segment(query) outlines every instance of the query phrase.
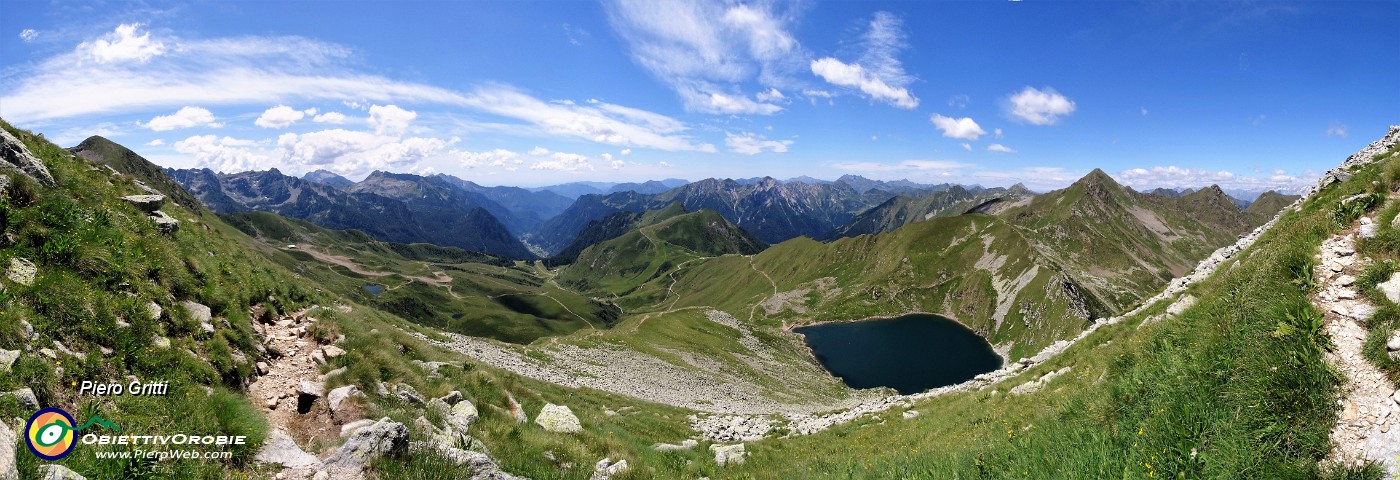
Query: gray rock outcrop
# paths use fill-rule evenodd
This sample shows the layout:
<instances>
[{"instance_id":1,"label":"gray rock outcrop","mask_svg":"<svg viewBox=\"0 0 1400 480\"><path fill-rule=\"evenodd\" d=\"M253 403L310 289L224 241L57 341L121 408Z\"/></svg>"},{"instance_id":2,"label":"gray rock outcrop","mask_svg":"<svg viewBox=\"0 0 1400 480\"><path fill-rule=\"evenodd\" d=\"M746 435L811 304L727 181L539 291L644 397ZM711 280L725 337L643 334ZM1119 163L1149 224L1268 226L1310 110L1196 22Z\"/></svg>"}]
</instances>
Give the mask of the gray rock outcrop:
<instances>
[{"instance_id":1,"label":"gray rock outcrop","mask_svg":"<svg viewBox=\"0 0 1400 480\"><path fill-rule=\"evenodd\" d=\"M745 444L740 443L731 445L711 445L710 449L715 455L715 461L718 466L724 466L734 464L740 464L744 463L746 455Z\"/></svg>"},{"instance_id":2,"label":"gray rock outcrop","mask_svg":"<svg viewBox=\"0 0 1400 480\"><path fill-rule=\"evenodd\" d=\"M20 351L16 350L8 350L0 349L0 372L10 372L13 365L20 355Z\"/></svg>"},{"instance_id":3,"label":"gray rock outcrop","mask_svg":"<svg viewBox=\"0 0 1400 480\"><path fill-rule=\"evenodd\" d=\"M408 427L385 417L374 424L357 431L324 462L326 466L359 471L372 460L383 457L397 457L406 452L408 447Z\"/></svg>"},{"instance_id":4,"label":"gray rock outcrop","mask_svg":"<svg viewBox=\"0 0 1400 480\"><path fill-rule=\"evenodd\" d=\"M133 205L144 212L149 214L158 210L164 205L165 199L164 195L152 194L146 195L133 195L121 197L121 200Z\"/></svg>"},{"instance_id":5,"label":"gray rock outcrop","mask_svg":"<svg viewBox=\"0 0 1400 480\"><path fill-rule=\"evenodd\" d=\"M37 275L38 267L32 262L24 258L15 257L11 259L9 267L6 272L7 277L11 280L17 283L28 286L32 286Z\"/></svg>"},{"instance_id":6,"label":"gray rock outcrop","mask_svg":"<svg viewBox=\"0 0 1400 480\"><path fill-rule=\"evenodd\" d=\"M321 463L317 457L302 450L289 435L279 429L273 429L268 435L262 447L254 457L254 462L261 463L279 464L287 468L303 468L312 466Z\"/></svg>"},{"instance_id":7,"label":"gray rock outcrop","mask_svg":"<svg viewBox=\"0 0 1400 480\"><path fill-rule=\"evenodd\" d=\"M578 419L567 406L563 406L552 404L546 404L536 418L535 423L547 431L559 433L576 433L582 430L581 424Z\"/></svg>"},{"instance_id":8,"label":"gray rock outcrop","mask_svg":"<svg viewBox=\"0 0 1400 480\"><path fill-rule=\"evenodd\" d=\"M347 385L330 390L327 397L328 405L332 413L337 413L345 400L354 395L360 390L354 385Z\"/></svg>"},{"instance_id":9,"label":"gray rock outcrop","mask_svg":"<svg viewBox=\"0 0 1400 480\"><path fill-rule=\"evenodd\" d=\"M465 467L467 478L473 480L523 480L523 478L512 475L501 470L497 464L486 454L457 448L429 442L415 442L410 445L410 451L417 453L434 453L461 467Z\"/></svg>"},{"instance_id":10,"label":"gray rock outcrop","mask_svg":"<svg viewBox=\"0 0 1400 480\"><path fill-rule=\"evenodd\" d=\"M86 477L62 465L48 464L37 466L40 480L86 480Z\"/></svg>"},{"instance_id":11,"label":"gray rock outcrop","mask_svg":"<svg viewBox=\"0 0 1400 480\"><path fill-rule=\"evenodd\" d=\"M34 156L20 140L7 131L0 129L0 160L4 161L0 164L0 168L17 170L27 176L47 186L52 186L56 184L52 176L41 160Z\"/></svg>"},{"instance_id":12,"label":"gray rock outcrop","mask_svg":"<svg viewBox=\"0 0 1400 480\"><path fill-rule=\"evenodd\" d=\"M18 472L15 454L17 435L10 427L3 422L0 422L0 480L18 480Z\"/></svg>"}]
</instances>

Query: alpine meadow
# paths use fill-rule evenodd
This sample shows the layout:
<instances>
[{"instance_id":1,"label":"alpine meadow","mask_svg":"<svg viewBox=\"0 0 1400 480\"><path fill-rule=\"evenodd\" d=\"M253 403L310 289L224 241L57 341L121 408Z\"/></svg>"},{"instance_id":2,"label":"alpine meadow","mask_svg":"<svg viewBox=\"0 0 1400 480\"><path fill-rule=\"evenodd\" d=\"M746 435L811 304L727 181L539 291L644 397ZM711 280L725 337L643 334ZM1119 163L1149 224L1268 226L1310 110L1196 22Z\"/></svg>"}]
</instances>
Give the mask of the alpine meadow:
<instances>
[{"instance_id":1,"label":"alpine meadow","mask_svg":"<svg viewBox=\"0 0 1400 480\"><path fill-rule=\"evenodd\" d=\"M1400 478L1400 88L1394 24L1400 4L1378 0L1248 2L838 2L705 0L237 2L11 0L0 11L0 161L0 480L167 479L433 480L608 479Z\"/></svg>"}]
</instances>

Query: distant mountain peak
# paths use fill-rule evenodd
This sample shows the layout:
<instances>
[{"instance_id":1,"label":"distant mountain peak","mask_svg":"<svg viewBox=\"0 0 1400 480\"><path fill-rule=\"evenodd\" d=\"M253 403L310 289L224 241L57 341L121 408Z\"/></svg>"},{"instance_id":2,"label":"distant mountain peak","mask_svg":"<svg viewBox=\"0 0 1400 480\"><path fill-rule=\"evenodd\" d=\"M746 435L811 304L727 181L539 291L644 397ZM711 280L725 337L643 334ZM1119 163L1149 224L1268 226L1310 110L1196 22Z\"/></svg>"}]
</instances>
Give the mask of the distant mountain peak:
<instances>
[{"instance_id":1,"label":"distant mountain peak","mask_svg":"<svg viewBox=\"0 0 1400 480\"><path fill-rule=\"evenodd\" d=\"M1095 169L1074 183L1074 184L1089 187L1111 187L1115 189L1122 189L1121 185L1101 169L1095 167Z\"/></svg>"},{"instance_id":2,"label":"distant mountain peak","mask_svg":"<svg viewBox=\"0 0 1400 480\"><path fill-rule=\"evenodd\" d=\"M330 185L336 187L348 187L355 183L333 172L323 169L319 169L314 171L309 172L302 176L303 180Z\"/></svg>"}]
</instances>

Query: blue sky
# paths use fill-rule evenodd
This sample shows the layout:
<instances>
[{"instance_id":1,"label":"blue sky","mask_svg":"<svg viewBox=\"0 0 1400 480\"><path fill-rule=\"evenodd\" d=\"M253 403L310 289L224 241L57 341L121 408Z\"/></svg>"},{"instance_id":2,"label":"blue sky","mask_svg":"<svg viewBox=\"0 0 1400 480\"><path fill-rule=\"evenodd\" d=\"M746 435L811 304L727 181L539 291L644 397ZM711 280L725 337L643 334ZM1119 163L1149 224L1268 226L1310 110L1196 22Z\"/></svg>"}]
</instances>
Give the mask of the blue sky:
<instances>
[{"instance_id":1,"label":"blue sky","mask_svg":"<svg viewBox=\"0 0 1400 480\"><path fill-rule=\"evenodd\" d=\"M540 185L582 180L627 181L664 178L838 176L994 185L1023 182L1038 190L1061 187L1097 167L1137 187L1221 185L1233 190L1299 187L1400 122L1400 54L1395 41L1400 2L1107 1L849 2L606 1L600 2L6 2L0 20L0 117L68 146L100 133L165 166L237 171L275 167L290 175L325 168L358 180L373 170L450 174L485 184Z\"/></svg>"}]
</instances>

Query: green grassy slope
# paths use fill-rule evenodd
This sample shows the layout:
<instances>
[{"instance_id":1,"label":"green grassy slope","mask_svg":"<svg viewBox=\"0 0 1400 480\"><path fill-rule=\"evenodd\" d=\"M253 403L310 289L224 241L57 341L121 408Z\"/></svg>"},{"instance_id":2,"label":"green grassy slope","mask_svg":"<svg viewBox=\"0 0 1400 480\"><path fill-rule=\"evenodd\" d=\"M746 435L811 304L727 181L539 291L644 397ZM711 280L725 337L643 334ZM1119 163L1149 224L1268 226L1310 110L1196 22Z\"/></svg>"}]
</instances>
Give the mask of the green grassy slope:
<instances>
[{"instance_id":1,"label":"green grassy slope","mask_svg":"<svg viewBox=\"0 0 1400 480\"><path fill-rule=\"evenodd\" d=\"M1059 264L1096 299L1114 312L1124 311L1160 289L1170 278L1183 274L1217 248L1229 244L1249 227L1243 215L1218 188L1207 188L1180 198L1140 194L1124 188L1100 170L1095 171L1067 188L1037 196L1027 204L1002 211L998 215L1020 228L1042 254Z\"/></svg>"},{"instance_id":2,"label":"green grassy slope","mask_svg":"<svg viewBox=\"0 0 1400 480\"><path fill-rule=\"evenodd\" d=\"M706 258L728 254L750 254L762 249L762 243L715 212L709 210L687 213L677 201L664 208L644 214L638 221L635 229L623 235L587 248L580 254L575 262L560 271L559 282L582 291L614 296L629 294L643 284L666 276L681 265Z\"/></svg>"},{"instance_id":3,"label":"green grassy slope","mask_svg":"<svg viewBox=\"0 0 1400 480\"><path fill-rule=\"evenodd\" d=\"M1381 179L1381 165L1360 168L1352 180L1326 188L1296 212L1286 214L1274 228L1190 291L1200 301L1182 314L1144 325L1142 319L1163 312L1162 304L1091 335L1060 356L992 389L940 396L912 406L924 415L904 420L898 410L810 436L749 445L753 456L741 467L726 472L724 478L1377 478L1379 470L1334 468L1321 463L1329 449L1328 433L1337 416L1338 378L1322 357L1329 342L1319 327L1321 314L1313 308L1308 297L1313 258L1321 240L1342 227L1332 217L1340 199L1375 188L1370 182ZM1009 388L1065 366L1073 369L1032 394L1010 395ZM1373 333L1382 342L1396 321L1387 319L1389 328ZM1386 168L1400 172L1400 157L1391 157ZM1400 174L1378 188L1400 186ZM1382 216L1394 216L1400 207L1392 204Z\"/></svg>"},{"instance_id":4,"label":"green grassy slope","mask_svg":"<svg viewBox=\"0 0 1400 480\"><path fill-rule=\"evenodd\" d=\"M286 268L343 297L390 312L410 321L448 331L516 343L528 343L542 337L563 335L585 328L606 328L617 321L617 308L562 288L552 281L552 274L533 265L455 248L423 244L403 244L377 241L360 232L329 230L301 220L289 219L265 212L247 212L222 216L230 223L267 243L266 253ZM382 292L376 295L363 288L367 285L379 285Z\"/></svg>"}]
</instances>

